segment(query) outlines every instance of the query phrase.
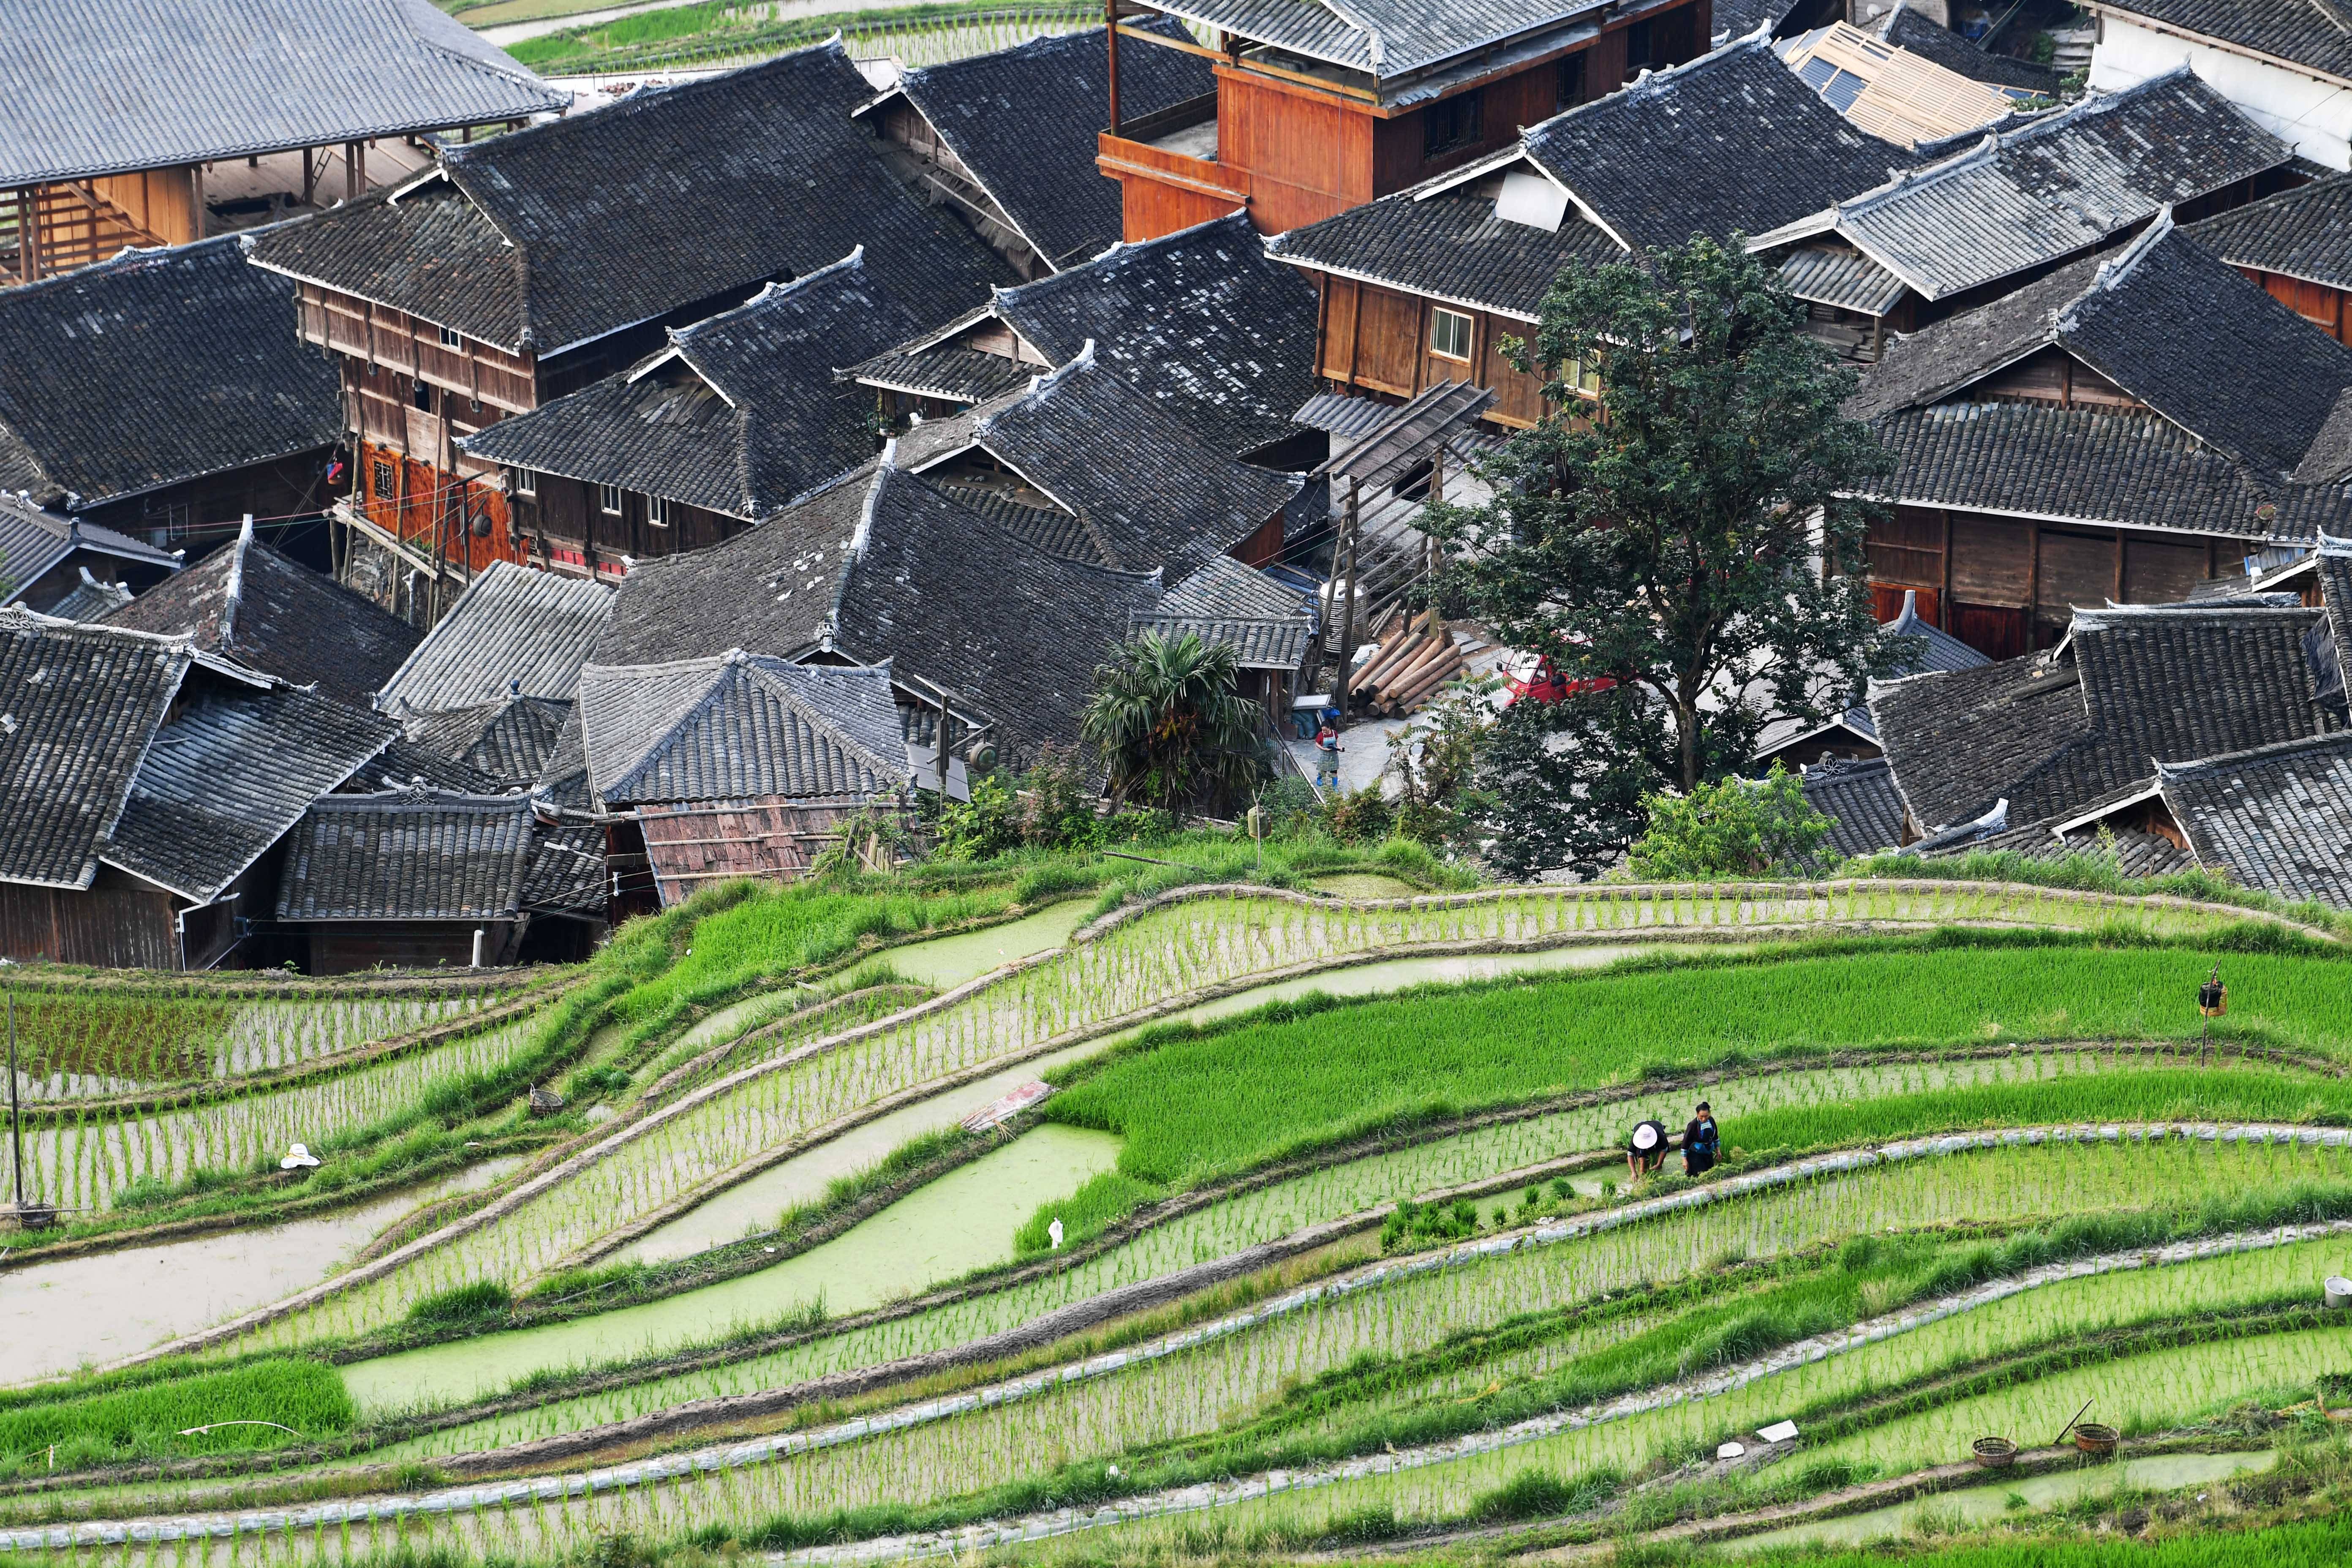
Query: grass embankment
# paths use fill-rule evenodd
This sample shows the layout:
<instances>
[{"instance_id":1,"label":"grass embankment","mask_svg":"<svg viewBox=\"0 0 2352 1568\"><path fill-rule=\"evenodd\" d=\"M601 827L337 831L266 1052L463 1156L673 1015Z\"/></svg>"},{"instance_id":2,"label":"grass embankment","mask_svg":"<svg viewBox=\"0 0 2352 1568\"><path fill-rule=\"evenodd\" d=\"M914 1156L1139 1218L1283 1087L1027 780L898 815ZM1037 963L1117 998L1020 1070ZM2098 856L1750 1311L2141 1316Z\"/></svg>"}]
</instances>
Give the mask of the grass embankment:
<instances>
[{"instance_id":1,"label":"grass embankment","mask_svg":"<svg viewBox=\"0 0 2352 1568\"><path fill-rule=\"evenodd\" d=\"M0 1475L34 1473L155 1458L178 1458L278 1447L294 1439L281 1427L290 1427L302 1438L319 1440L351 1430L356 1412L338 1373L320 1363L276 1357L188 1376L115 1380L102 1390L68 1398L46 1388L0 1394Z\"/></svg>"},{"instance_id":2,"label":"grass embankment","mask_svg":"<svg viewBox=\"0 0 2352 1568\"><path fill-rule=\"evenodd\" d=\"M565 74L713 62L763 53L778 53L824 41L836 31L862 35L990 25L1006 36L964 52L980 53L1046 32L1066 30L1098 15L1077 4L1045 0L976 0L774 18L773 8L730 0L709 0L699 4L642 11L604 23L569 28L515 42L508 49L519 61L541 72ZM464 18L476 27L530 18L501 6L470 13ZM568 5L569 12L589 9L588 4ZM538 15L565 14L543 9Z\"/></svg>"}]
</instances>

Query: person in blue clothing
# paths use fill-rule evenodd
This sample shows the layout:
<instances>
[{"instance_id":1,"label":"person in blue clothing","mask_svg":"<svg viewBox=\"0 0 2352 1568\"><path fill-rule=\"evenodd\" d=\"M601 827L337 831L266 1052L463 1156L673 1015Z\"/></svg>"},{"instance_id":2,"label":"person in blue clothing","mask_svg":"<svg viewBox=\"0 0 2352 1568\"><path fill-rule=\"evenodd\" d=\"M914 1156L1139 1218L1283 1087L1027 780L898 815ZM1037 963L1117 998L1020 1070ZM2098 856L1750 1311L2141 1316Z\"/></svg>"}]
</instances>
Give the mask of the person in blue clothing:
<instances>
[{"instance_id":1,"label":"person in blue clothing","mask_svg":"<svg viewBox=\"0 0 2352 1568\"><path fill-rule=\"evenodd\" d=\"M1696 1113L1685 1128L1682 1145L1686 1174L1696 1176L1712 1168L1717 1162L1719 1152L1719 1131L1708 1102L1700 1101L1696 1109Z\"/></svg>"},{"instance_id":2,"label":"person in blue clothing","mask_svg":"<svg viewBox=\"0 0 2352 1568\"><path fill-rule=\"evenodd\" d=\"M1326 708L1322 712L1320 725L1314 738L1318 752L1317 786L1320 790L1337 790L1339 784L1339 731L1336 724L1340 715L1337 708Z\"/></svg>"}]
</instances>

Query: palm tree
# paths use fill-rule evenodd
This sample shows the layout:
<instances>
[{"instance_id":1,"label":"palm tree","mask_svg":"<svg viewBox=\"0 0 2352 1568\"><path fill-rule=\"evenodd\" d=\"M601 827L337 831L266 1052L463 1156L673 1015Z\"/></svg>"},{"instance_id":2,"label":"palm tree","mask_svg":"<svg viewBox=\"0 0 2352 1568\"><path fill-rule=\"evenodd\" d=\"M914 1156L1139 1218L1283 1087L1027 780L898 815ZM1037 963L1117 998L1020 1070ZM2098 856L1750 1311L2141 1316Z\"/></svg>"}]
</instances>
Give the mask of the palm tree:
<instances>
[{"instance_id":1,"label":"palm tree","mask_svg":"<svg viewBox=\"0 0 2352 1568\"><path fill-rule=\"evenodd\" d=\"M1083 717L1082 733L1108 761L1114 807L1133 799L1175 811L1202 797L1231 797L1250 787L1264 768L1257 735L1259 709L1235 691L1237 663L1230 646L1206 646L1197 635L1169 637L1147 631L1121 645L1111 660L1097 669L1095 690Z\"/></svg>"}]
</instances>

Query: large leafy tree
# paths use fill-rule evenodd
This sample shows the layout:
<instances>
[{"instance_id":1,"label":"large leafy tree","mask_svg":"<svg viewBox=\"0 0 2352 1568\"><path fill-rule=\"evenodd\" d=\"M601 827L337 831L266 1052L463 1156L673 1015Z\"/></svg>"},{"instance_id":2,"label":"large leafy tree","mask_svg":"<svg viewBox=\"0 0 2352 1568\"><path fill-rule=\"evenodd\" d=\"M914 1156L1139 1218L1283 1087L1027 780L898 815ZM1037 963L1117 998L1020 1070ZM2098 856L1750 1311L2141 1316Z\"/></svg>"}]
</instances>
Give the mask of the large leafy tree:
<instances>
[{"instance_id":1,"label":"large leafy tree","mask_svg":"<svg viewBox=\"0 0 2352 1568\"><path fill-rule=\"evenodd\" d=\"M1082 733L1106 758L1114 805L1133 801L1177 811L1209 801L1232 799L1248 790L1264 770L1258 707L1236 692L1237 664L1231 647L1206 645L1194 634L1171 637L1147 631L1128 641L1096 673L1096 686L1082 721Z\"/></svg>"},{"instance_id":2,"label":"large leafy tree","mask_svg":"<svg viewBox=\"0 0 2352 1568\"><path fill-rule=\"evenodd\" d=\"M1562 272L1546 296L1536 337L1517 351L1526 367L1542 367L1554 413L1512 438L1486 464L1491 503L1430 509L1423 525L1453 547L1443 594L1518 648L1546 653L1568 679L1617 683L1555 704L1516 703L1491 735L1483 778L1491 859L1517 875L1563 866L1589 874L1612 861L1643 826L1643 797L1664 787L1685 793L1743 766L1763 725L1778 717L1823 718L1844 706L1864 675L1888 673L1901 652L1880 635L1864 576L1867 506L1850 493L1887 470L1889 459L1869 428L1840 412L1856 377L1802 331L1803 310L1741 246L1696 238L1685 247ZM1598 373L1598 400L1578 395L1576 382Z\"/></svg>"}]
</instances>

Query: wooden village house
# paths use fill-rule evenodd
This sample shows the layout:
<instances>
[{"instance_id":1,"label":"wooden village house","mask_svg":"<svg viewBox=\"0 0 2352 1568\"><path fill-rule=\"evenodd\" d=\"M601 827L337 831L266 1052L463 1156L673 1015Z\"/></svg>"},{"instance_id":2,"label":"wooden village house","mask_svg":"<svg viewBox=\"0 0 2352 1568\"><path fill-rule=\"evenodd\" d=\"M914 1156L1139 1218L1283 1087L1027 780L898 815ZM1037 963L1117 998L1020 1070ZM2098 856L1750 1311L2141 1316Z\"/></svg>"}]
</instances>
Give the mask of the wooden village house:
<instances>
[{"instance_id":1,"label":"wooden village house","mask_svg":"<svg viewBox=\"0 0 2352 1568\"><path fill-rule=\"evenodd\" d=\"M1890 333L1909 332L2019 289L2076 257L2122 243L2169 205L2177 222L2235 206L2294 177L2287 147L2184 69L1969 139L1922 147L1930 161L1814 214L1752 236L1749 249L1779 260L1783 282L1808 307L1811 330L1850 361L1866 363L1877 359Z\"/></svg>"},{"instance_id":2,"label":"wooden village house","mask_svg":"<svg viewBox=\"0 0 2352 1568\"><path fill-rule=\"evenodd\" d=\"M1895 472L1873 488L1892 512L1870 532L1871 574L1883 604L1914 591L1923 616L1990 655L2004 658L2056 643L2083 606L2173 602L2274 545L2308 548L2319 533L2351 534L2352 353L2231 269L2161 216L2123 251L2076 262L2016 293L1893 343L1848 407L1872 421L1898 459Z\"/></svg>"},{"instance_id":3,"label":"wooden village house","mask_svg":"<svg viewBox=\"0 0 2352 1568\"><path fill-rule=\"evenodd\" d=\"M422 133L503 125L565 108L570 100L425 0L131 0L102 5L58 0L11 10L9 58L0 76L0 283L26 283L111 258L127 247L174 246L360 195L375 184L407 174L429 158L415 142Z\"/></svg>"},{"instance_id":4,"label":"wooden village house","mask_svg":"<svg viewBox=\"0 0 2352 1568\"><path fill-rule=\"evenodd\" d=\"M61 590L87 565L100 580L145 587L181 553L194 557L236 537L246 516L265 519L268 533L327 565L326 551L307 546L305 524L324 513L342 486L334 462L342 427L334 370L319 353L292 338L293 285L247 266L232 237L165 249L129 251L100 264L0 294L0 489L49 513L83 541ZM29 563L0 563L0 574L37 608L56 600ZM99 543L111 534L145 542L146 554Z\"/></svg>"},{"instance_id":5,"label":"wooden village house","mask_svg":"<svg viewBox=\"0 0 2352 1568\"><path fill-rule=\"evenodd\" d=\"M2330 5L2286 0L2084 0L2097 32L2087 79L2092 89L2113 91L2187 66L2310 165L2340 172L2352 167L2352 30Z\"/></svg>"},{"instance_id":6,"label":"wooden village house","mask_svg":"<svg viewBox=\"0 0 2352 1568\"><path fill-rule=\"evenodd\" d=\"M1319 221L1486 156L1560 110L1607 96L1644 70L1675 66L1706 53L1712 29L1707 0L1635 0L1630 4L1516 0L1507 4L1400 5L1393 0L1113 0L1107 24L1112 89L1097 163L1122 188L1125 237L1134 241L1166 235L1242 208L1268 235ZM1210 59L1215 75L1214 93L1149 111L1130 108L1121 89L1125 61L1139 51L1174 48ZM1165 16L1215 30L1216 48L1151 22Z\"/></svg>"},{"instance_id":7,"label":"wooden village house","mask_svg":"<svg viewBox=\"0 0 2352 1568\"><path fill-rule=\"evenodd\" d=\"M938 309L954 309L1011 274L970 232L928 210L893 177L849 115L871 90L837 45L826 44L704 80L638 90L616 105L467 146L444 146L434 167L394 190L253 238L252 260L300 284L300 334L335 355L356 459L356 490L344 520L353 544L342 575L420 624L430 624L471 576L500 560L605 580L683 546L656 494L625 493L560 532L556 517L517 514L499 465L466 452L465 437L618 371L665 343L664 331L732 308L764 288L832 265L865 243Z\"/></svg>"},{"instance_id":8,"label":"wooden village house","mask_svg":"<svg viewBox=\"0 0 2352 1568\"><path fill-rule=\"evenodd\" d=\"M1549 282L1569 262L1612 260L1633 249L1686 244L1694 234L1759 233L1881 182L1903 151L1856 130L1785 68L1760 32L1678 68L1655 72L1621 91L1542 121L1501 151L1436 178L1270 240L1268 253L1312 279L1318 294L1315 371L1333 388L1403 400L1446 381L1467 381L1497 394L1485 418L1505 427L1529 427L1544 416L1543 376L1512 365L1503 340L1530 336Z\"/></svg>"},{"instance_id":9,"label":"wooden village house","mask_svg":"<svg viewBox=\"0 0 2352 1568\"><path fill-rule=\"evenodd\" d=\"M2210 251L2260 285L2286 306L2341 342L2352 340L2352 174L2336 175L2287 190L2191 226L2187 231Z\"/></svg>"}]
</instances>

